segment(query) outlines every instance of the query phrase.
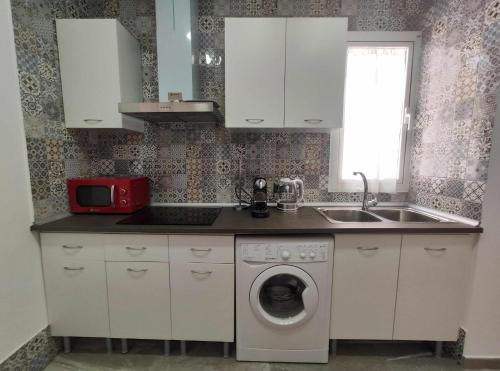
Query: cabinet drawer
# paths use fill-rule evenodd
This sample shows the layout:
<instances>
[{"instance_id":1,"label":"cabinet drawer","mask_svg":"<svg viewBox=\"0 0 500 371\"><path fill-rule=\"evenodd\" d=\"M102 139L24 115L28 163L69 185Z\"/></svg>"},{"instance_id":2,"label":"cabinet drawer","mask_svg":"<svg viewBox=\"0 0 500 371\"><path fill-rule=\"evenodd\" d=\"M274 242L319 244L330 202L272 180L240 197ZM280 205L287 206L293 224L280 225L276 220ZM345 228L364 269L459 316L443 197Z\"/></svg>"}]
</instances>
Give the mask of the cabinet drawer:
<instances>
[{"instance_id":1,"label":"cabinet drawer","mask_svg":"<svg viewBox=\"0 0 500 371\"><path fill-rule=\"evenodd\" d=\"M110 235L107 237L105 250L107 261L152 261L169 262L168 236L162 235Z\"/></svg>"},{"instance_id":2,"label":"cabinet drawer","mask_svg":"<svg viewBox=\"0 0 500 371\"><path fill-rule=\"evenodd\" d=\"M120 338L171 339L170 301L169 263L151 262L106 262L108 285L110 324L111 337Z\"/></svg>"},{"instance_id":3,"label":"cabinet drawer","mask_svg":"<svg viewBox=\"0 0 500 371\"><path fill-rule=\"evenodd\" d=\"M234 338L234 264L190 263L175 264L171 262L171 287L172 309L172 338L178 340L188 340L232 342Z\"/></svg>"},{"instance_id":4,"label":"cabinet drawer","mask_svg":"<svg viewBox=\"0 0 500 371\"><path fill-rule=\"evenodd\" d=\"M109 337L109 323L105 265L104 261L95 261L74 258L55 260L44 256L43 263L45 289L48 312L48 318L52 335L57 336L104 337Z\"/></svg>"},{"instance_id":5,"label":"cabinet drawer","mask_svg":"<svg viewBox=\"0 0 500 371\"><path fill-rule=\"evenodd\" d=\"M62 259L75 259L98 260L104 261L104 255L105 235L93 234L59 234L45 233L41 235L41 242L43 254L48 258L57 260Z\"/></svg>"},{"instance_id":6,"label":"cabinet drawer","mask_svg":"<svg viewBox=\"0 0 500 371\"><path fill-rule=\"evenodd\" d=\"M234 263L234 236L200 236L178 235L173 235L169 237L170 245L170 258L172 262L177 263L201 262L222 263Z\"/></svg>"}]
</instances>

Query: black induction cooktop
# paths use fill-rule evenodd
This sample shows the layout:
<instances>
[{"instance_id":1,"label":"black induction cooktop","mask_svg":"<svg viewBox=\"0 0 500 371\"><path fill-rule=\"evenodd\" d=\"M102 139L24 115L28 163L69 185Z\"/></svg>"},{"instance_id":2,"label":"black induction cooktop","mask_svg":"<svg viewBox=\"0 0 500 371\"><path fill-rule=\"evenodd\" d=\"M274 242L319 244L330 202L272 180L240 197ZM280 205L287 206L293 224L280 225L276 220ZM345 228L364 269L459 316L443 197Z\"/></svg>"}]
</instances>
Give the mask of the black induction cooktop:
<instances>
[{"instance_id":1,"label":"black induction cooktop","mask_svg":"<svg viewBox=\"0 0 500 371\"><path fill-rule=\"evenodd\" d=\"M121 220L116 224L139 225L204 225L211 226L221 211L221 207L172 207L155 206L145 208L122 220Z\"/></svg>"}]
</instances>

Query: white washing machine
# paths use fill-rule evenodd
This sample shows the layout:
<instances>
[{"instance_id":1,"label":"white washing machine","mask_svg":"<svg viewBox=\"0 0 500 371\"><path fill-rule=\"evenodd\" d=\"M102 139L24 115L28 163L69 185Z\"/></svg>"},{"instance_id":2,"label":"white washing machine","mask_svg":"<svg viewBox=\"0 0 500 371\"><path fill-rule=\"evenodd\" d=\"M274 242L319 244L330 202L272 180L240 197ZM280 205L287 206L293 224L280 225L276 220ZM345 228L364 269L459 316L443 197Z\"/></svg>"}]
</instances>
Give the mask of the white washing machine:
<instances>
[{"instance_id":1,"label":"white washing machine","mask_svg":"<svg viewBox=\"0 0 500 371\"><path fill-rule=\"evenodd\" d=\"M237 360L245 361L328 363L328 358L333 257L333 237L236 237L236 332Z\"/></svg>"}]
</instances>

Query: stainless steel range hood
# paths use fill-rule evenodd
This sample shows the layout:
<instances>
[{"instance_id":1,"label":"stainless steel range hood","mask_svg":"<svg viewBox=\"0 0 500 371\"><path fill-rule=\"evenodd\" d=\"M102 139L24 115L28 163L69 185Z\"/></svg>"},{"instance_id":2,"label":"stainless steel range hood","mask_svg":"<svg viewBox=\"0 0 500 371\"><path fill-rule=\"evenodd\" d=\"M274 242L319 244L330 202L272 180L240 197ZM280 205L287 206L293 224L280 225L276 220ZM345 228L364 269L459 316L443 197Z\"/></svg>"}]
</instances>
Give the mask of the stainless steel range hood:
<instances>
[{"instance_id":1,"label":"stainless steel range hood","mask_svg":"<svg viewBox=\"0 0 500 371\"><path fill-rule=\"evenodd\" d=\"M188 122L199 123L219 123L224 121L219 109L219 105L215 101L201 100L199 74L200 70L199 61L199 54L198 7L198 0L156 0L156 23L158 70L158 83L160 102L144 102L120 103L118 108L120 113L154 123ZM166 97L172 94L175 100Z\"/></svg>"},{"instance_id":2,"label":"stainless steel range hood","mask_svg":"<svg viewBox=\"0 0 500 371\"><path fill-rule=\"evenodd\" d=\"M154 123L190 122L195 123L219 123L224 120L218 109L219 105L213 101L182 101L178 102L155 102L133 103L119 103L119 112L146 121Z\"/></svg>"}]
</instances>

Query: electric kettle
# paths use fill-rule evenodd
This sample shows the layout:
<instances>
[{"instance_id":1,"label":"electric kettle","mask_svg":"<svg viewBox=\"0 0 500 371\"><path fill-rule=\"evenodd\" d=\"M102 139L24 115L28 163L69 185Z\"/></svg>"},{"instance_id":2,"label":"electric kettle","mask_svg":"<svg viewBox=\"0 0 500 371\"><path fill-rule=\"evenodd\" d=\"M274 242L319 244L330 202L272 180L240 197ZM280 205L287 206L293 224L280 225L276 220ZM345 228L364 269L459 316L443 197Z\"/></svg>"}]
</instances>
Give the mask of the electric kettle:
<instances>
[{"instance_id":1,"label":"electric kettle","mask_svg":"<svg viewBox=\"0 0 500 371\"><path fill-rule=\"evenodd\" d=\"M294 212L298 210L301 205L304 201L304 188L303 181L298 178L290 179L292 178L281 178L278 183L274 185L274 197L277 203L277 209L281 211L288 212Z\"/></svg>"}]
</instances>

